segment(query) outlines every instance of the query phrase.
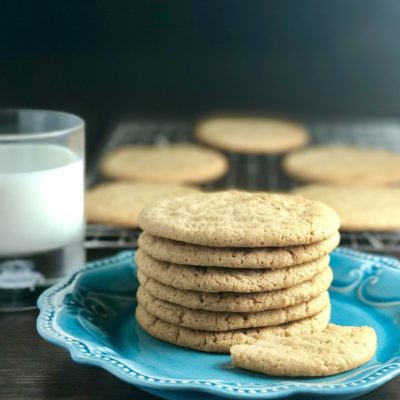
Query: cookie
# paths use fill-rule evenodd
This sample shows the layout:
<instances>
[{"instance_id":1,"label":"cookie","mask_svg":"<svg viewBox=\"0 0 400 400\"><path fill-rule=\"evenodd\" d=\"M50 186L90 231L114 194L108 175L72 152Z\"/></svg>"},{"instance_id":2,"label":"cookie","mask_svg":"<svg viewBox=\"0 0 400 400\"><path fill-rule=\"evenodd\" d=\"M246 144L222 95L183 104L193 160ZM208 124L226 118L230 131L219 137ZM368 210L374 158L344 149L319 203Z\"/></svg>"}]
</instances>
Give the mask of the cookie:
<instances>
[{"instance_id":1,"label":"cookie","mask_svg":"<svg viewBox=\"0 0 400 400\"><path fill-rule=\"evenodd\" d=\"M305 197L322 201L326 203L336 210L340 217L341 221L341 229L347 231L396 231L400 230L400 188L380 187L363 187L341 186L318 184L312 184L295 189L295 193Z\"/></svg>"},{"instance_id":2,"label":"cookie","mask_svg":"<svg viewBox=\"0 0 400 400\"><path fill-rule=\"evenodd\" d=\"M230 292L220 293L210 293L178 289L163 284L146 276L142 272L138 271L138 279L142 286L151 294L162 300L193 309L226 312L255 312L282 308L292 306L306 302L318 296L328 290L333 278L332 270L327 268L317 274L310 280L291 287L290 288L266 292L246 293L234 293Z\"/></svg>"},{"instance_id":3,"label":"cookie","mask_svg":"<svg viewBox=\"0 0 400 400\"><path fill-rule=\"evenodd\" d=\"M338 231L330 237L324 240L313 244L284 247L244 248L219 248L195 245L154 236L144 231L139 238L139 247L154 258L163 261L178 264L221 267L238 268L279 268L306 263L321 257L329 253L338 246L340 239Z\"/></svg>"},{"instance_id":4,"label":"cookie","mask_svg":"<svg viewBox=\"0 0 400 400\"><path fill-rule=\"evenodd\" d=\"M229 349L234 345L239 344L251 344L264 338L268 338L272 335L280 335L287 336L308 334L325 329L330 319L330 306L326 307L323 311L311 317L281 325L261 328L254 328L221 332L216 332L198 331L173 325L152 315L139 305L136 309L136 319L142 329L152 336L164 341L181 346L208 352L229 353Z\"/></svg>"},{"instance_id":5,"label":"cookie","mask_svg":"<svg viewBox=\"0 0 400 400\"><path fill-rule=\"evenodd\" d=\"M152 203L168 198L180 196L198 192L195 188L173 184L129 183L131 182L113 182L96 185L86 192L86 214L88 222L130 227L138 227L138 216L143 208Z\"/></svg>"},{"instance_id":6,"label":"cookie","mask_svg":"<svg viewBox=\"0 0 400 400\"><path fill-rule=\"evenodd\" d=\"M131 145L122 147L115 150L106 156L103 160L100 166L101 173L108 178L117 179L139 181L174 183L201 183L214 180L224 175L228 168L228 163L226 158L221 154L216 151L192 144L185 143L160 146L148 145Z\"/></svg>"},{"instance_id":7,"label":"cookie","mask_svg":"<svg viewBox=\"0 0 400 400\"><path fill-rule=\"evenodd\" d=\"M291 267L272 270L268 269L233 269L210 267L199 267L168 263L156 260L146 254L143 250L139 249L136 254L135 259L138 269L148 277L157 280L162 283L179 289L194 290L205 292L260 292L264 291L284 289L312 279L318 273L329 267L329 256L324 256L319 259L312 262Z\"/></svg>"},{"instance_id":8,"label":"cookie","mask_svg":"<svg viewBox=\"0 0 400 400\"><path fill-rule=\"evenodd\" d=\"M312 377L333 375L359 367L369 361L375 355L377 344L376 332L371 327L357 327L329 325L324 331L299 336L283 337L271 336L253 344L236 345L231 348L232 362L233 366L242 368L275 376L308 376Z\"/></svg>"},{"instance_id":9,"label":"cookie","mask_svg":"<svg viewBox=\"0 0 400 400\"><path fill-rule=\"evenodd\" d=\"M351 146L344 146L328 145L326 146L315 146L289 154L283 159L283 168L287 174L301 181L359 185L372 186L379 186L400 183L400 154L393 153L383 150L362 148Z\"/></svg>"},{"instance_id":10,"label":"cookie","mask_svg":"<svg viewBox=\"0 0 400 400\"><path fill-rule=\"evenodd\" d=\"M225 191L225 192L193 194L184 198L163 201L152 207L146 207L139 216L140 227L152 235L198 245L216 247L261 247L302 245L319 242L332 236L339 229L339 217L331 208L322 203L294 196L268 193L252 193L236 191Z\"/></svg>"},{"instance_id":11,"label":"cookie","mask_svg":"<svg viewBox=\"0 0 400 400\"><path fill-rule=\"evenodd\" d=\"M291 306L282 309L278 309L256 312L239 313L235 312L214 312L210 311L196 310L163 301L152 295L143 287L139 287L137 294L137 301L147 312L174 325L180 326L196 330L213 331L225 331L239 329L263 327L276 325L280 325L285 323L310 317L320 312L329 305L329 294L325 292L317 297L299 305Z\"/></svg>"},{"instance_id":12,"label":"cookie","mask_svg":"<svg viewBox=\"0 0 400 400\"><path fill-rule=\"evenodd\" d=\"M309 141L309 135L305 127L299 124L287 121L267 118L233 117L216 117L206 119L200 122L195 129L195 136L200 141L217 148L232 152L262 154L277 154L303 146Z\"/></svg>"}]
</instances>

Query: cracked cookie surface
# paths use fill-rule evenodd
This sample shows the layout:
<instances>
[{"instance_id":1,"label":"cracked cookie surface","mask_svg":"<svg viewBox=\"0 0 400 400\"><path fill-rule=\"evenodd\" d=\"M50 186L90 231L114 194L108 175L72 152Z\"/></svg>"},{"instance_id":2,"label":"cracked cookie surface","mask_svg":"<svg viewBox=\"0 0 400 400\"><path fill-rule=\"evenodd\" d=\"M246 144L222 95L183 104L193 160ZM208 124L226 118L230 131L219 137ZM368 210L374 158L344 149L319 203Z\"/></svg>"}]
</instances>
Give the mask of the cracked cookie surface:
<instances>
[{"instance_id":1,"label":"cracked cookie surface","mask_svg":"<svg viewBox=\"0 0 400 400\"><path fill-rule=\"evenodd\" d=\"M276 326L260 328L243 329L221 332L211 332L194 330L177 326L169 323L152 315L139 305L136 309L136 320L145 332L158 339L181 346L208 352L229 353L230 348L236 344L250 344L255 342L264 338L268 338L272 335L290 336L308 334L323 330L328 324L330 317L330 306L312 317Z\"/></svg>"},{"instance_id":2,"label":"cracked cookie surface","mask_svg":"<svg viewBox=\"0 0 400 400\"><path fill-rule=\"evenodd\" d=\"M313 299L301 304L280 309L270 310L265 311L240 313L236 312L214 312L210 311L196 310L167 302L159 299L151 294L144 288L140 286L137 292L137 299L139 304L147 311L153 315L175 325L197 330L212 331L226 331L239 329L265 327L284 324L293 321L310 317L320 312L329 305L329 294L325 292Z\"/></svg>"},{"instance_id":3,"label":"cracked cookie surface","mask_svg":"<svg viewBox=\"0 0 400 400\"><path fill-rule=\"evenodd\" d=\"M166 199L191 194L200 191L193 187L177 185L178 184L163 184L119 182L109 182L97 185L87 190L85 198L86 214L88 222L121 226L136 228L138 225L138 217L142 209L151 203Z\"/></svg>"},{"instance_id":4,"label":"cracked cookie surface","mask_svg":"<svg viewBox=\"0 0 400 400\"><path fill-rule=\"evenodd\" d=\"M353 369L369 361L376 352L377 340L375 331L369 327L357 327L330 325L323 331L300 336L284 337L270 336L266 342L261 341L250 345L238 345L231 348L233 366L247 369L275 376L326 376L336 374Z\"/></svg>"},{"instance_id":5,"label":"cracked cookie surface","mask_svg":"<svg viewBox=\"0 0 400 400\"><path fill-rule=\"evenodd\" d=\"M179 289L194 290L205 292L260 292L287 288L312 279L316 275L329 267L329 256L324 256L309 263L299 265L290 267L271 270L269 269L233 269L210 267L203 267L191 266L168 263L156 260L139 248L135 256L135 260L139 270L143 272L147 277L155 279L162 283Z\"/></svg>"},{"instance_id":6,"label":"cracked cookie surface","mask_svg":"<svg viewBox=\"0 0 400 400\"><path fill-rule=\"evenodd\" d=\"M265 292L245 293L224 292L220 293L201 292L192 290L184 290L175 288L161 283L154 279L149 278L139 270L138 272L138 279L141 285L151 294L165 301L193 309L213 311L238 312L252 312L283 308L296 305L310 300L321 294L328 289L333 278L332 270L327 268L315 275L312 279L286 289Z\"/></svg>"},{"instance_id":7,"label":"cracked cookie surface","mask_svg":"<svg viewBox=\"0 0 400 400\"><path fill-rule=\"evenodd\" d=\"M325 204L298 196L269 193L252 193L236 191L227 191L223 192L195 194L175 199L162 201L153 206L144 208L139 217L140 227L152 235L198 245L216 247L261 247L302 245L319 242L328 238L335 234L339 227L339 218L335 211Z\"/></svg>"},{"instance_id":8,"label":"cracked cookie surface","mask_svg":"<svg viewBox=\"0 0 400 400\"><path fill-rule=\"evenodd\" d=\"M340 236L338 232L334 233L331 237L319 242L307 245L283 247L243 248L233 248L235 247L221 248L194 245L154 236L144 231L139 238L139 247L154 258L163 261L178 264L235 268L280 268L305 263L321 257L329 253L336 248L340 240Z\"/></svg>"}]
</instances>

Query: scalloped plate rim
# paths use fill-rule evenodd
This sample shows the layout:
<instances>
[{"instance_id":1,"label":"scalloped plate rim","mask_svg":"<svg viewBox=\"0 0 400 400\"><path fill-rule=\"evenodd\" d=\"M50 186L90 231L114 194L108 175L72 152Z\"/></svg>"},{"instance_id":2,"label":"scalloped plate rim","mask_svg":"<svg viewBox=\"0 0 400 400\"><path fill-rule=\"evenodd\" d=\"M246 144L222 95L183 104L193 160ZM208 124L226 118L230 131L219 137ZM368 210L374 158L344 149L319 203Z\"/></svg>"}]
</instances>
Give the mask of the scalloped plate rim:
<instances>
[{"instance_id":1,"label":"scalloped plate rim","mask_svg":"<svg viewBox=\"0 0 400 400\"><path fill-rule=\"evenodd\" d=\"M129 367L125 367L133 371L134 375L127 372L116 366L120 361L113 363L94 356L89 353L82 353L78 345L86 347L82 339L73 339L67 340L60 338L61 334L54 328L54 317L57 313L56 305L52 302L57 295L71 285L79 275L93 268L122 261L133 258L134 251L129 250L120 252L113 256L87 263L83 269L65 278L42 293L38 300L39 315L37 319L37 329L42 338L69 351L71 357L75 362L100 367L122 380L143 389L164 390L169 392L190 390L231 398L253 399L264 398L281 398L285 396L302 395L332 395L355 396L369 392L381 386L400 374L400 360L395 366L391 365L392 371L383 374L372 381L356 386L337 387L333 388L320 383L310 384L291 382L281 388L275 388L271 389L270 385L255 384L253 390L247 385L237 386L232 382L221 382L206 380L200 380L162 379L145 376ZM346 248L338 248L333 252L367 261L374 261L385 267L400 269L400 262L394 257L374 255ZM43 326L51 322L54 332L50 331ZM387 362L381 366L384 369Z\"/></svg>"}]
</instances>

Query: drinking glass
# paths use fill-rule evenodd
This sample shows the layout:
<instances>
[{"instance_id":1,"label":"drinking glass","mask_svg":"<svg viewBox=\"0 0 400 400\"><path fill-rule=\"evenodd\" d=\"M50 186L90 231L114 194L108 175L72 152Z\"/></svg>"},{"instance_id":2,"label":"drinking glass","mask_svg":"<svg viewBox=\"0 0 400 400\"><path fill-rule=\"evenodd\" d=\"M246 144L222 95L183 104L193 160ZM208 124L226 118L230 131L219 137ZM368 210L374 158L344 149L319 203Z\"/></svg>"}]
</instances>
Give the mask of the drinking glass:
<instances>
[{"instance_id":1,"label":"drinking glass","mask_svg":"<svg viewBox=\"0 0 400 400\"><path fill-rule=\"evenodd\" d=\"M83 246L84 220L84 121L77 116L63 112L19 109L13 110L0 110L0 311L16 311L35 307L38 294L61 277L78 269L83 265L85 259Z\"/></svg>"}]
</instances>

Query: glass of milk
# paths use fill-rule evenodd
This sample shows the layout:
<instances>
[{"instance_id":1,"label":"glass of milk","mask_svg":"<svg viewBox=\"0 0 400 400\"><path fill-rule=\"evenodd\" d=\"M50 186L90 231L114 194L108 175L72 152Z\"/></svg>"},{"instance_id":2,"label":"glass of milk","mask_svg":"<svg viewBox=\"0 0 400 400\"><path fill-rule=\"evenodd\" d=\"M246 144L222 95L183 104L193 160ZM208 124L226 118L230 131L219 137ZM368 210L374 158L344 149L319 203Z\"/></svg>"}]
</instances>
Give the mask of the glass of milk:
<instances>
[{"instance_id":1,"label":"glass of milk","mask_svg":"<svg viewBox=\"0 0 400 400\"><path fill-rule=\"evenodd\" d=\"M82 267L85 260L83 247L84 221L84 121L77 116L61 112L34 110L0 110L0 311L13 311L34 308L38 294L61 277Z\"/></svg>"}]
</instances>

